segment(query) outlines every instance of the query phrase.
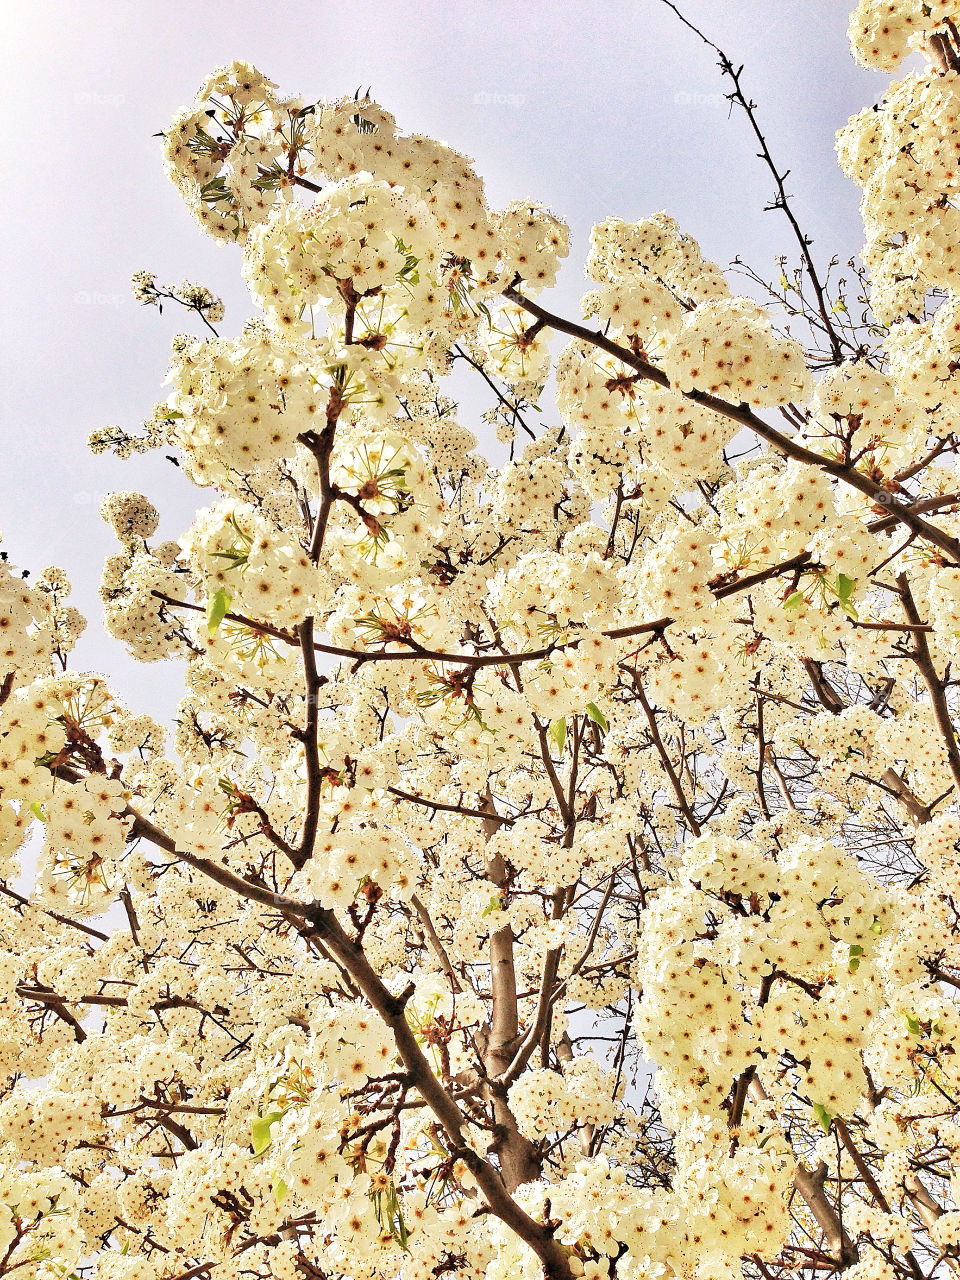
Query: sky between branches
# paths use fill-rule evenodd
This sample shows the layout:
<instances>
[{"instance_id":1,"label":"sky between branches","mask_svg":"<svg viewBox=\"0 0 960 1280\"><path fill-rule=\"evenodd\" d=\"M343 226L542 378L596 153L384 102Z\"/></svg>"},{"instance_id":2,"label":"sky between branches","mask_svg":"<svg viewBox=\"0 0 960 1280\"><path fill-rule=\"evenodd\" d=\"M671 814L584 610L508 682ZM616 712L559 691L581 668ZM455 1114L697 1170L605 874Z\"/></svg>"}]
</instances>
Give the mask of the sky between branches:
<instances>
[{"instance_id":1,"label":"sky between branches","mask_svg":"<svg viewBox=\"0 0 960 1280\"><path fill-rule=\"evenodd\" d=\"M475 159L493 207L524 196L547 203L571 225L571 250L550 305L577 318L590 226L610 215L634 220L665 208L721 267L739 255L769 278L778 252L794 253L783 216L762 211L773 190L740 114L729 115L716 59L659 0L366 0L196 4L177 0L158 6L121 0L38 0L8 8L3 24L7 61L0 132L4 157L2 451L0 510L3 549L23 568L64 567L89 625L71 665L106 673L115 692L136 708L169 719L182 687L166 663L144 668L102 633L96 589L104 556L116 550L113 535L96 514L102 496L114 489L139 489L162 511L161 536L176 538L214 495L191 487L162 453L124 463L88 454L89 430L112 422L134 429L162 396L170 337L179 330L201 331L183 311L140 309L129 294L130 273L147 267L162 281L201 280L227 303L223 335L235 334L252 310L239 275L239 250L220 248L200 233L162 172L157 133L214 67L238 57L251 60L288 94L330 99L366 86L407 131L434 135ZM787 185L820 263L835 252L845 261L861 244L857 189L841 175L832 152L835 130L882 92L886 79L856 67L846 48L847 0L687 0L682 11L745 68L745 86L755 99L775 158L793 171ZM485 403L469 395L461 421L476 431L472 408Z\"/></svg>"}]
</instances>

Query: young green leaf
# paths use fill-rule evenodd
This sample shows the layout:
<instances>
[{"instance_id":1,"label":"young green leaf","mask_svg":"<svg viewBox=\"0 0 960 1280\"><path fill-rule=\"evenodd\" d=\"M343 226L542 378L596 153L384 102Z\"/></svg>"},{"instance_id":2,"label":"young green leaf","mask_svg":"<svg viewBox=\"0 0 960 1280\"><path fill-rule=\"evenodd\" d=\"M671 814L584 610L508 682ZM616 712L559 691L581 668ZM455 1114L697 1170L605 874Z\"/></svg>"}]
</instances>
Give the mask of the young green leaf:
<instances>
[{"instance_id":1,"label":"young green leaf","mask_svg":"<svg viewBox=\"0 0 960 1280\"><path fill-rule=\"evenodd\" d=\"M594 703L588 703L586 707L586 713L591 720L599 726L602 731L607 731L609 727L608 721L604 715Z\"/></svg>"},{"instance_id":2,"label":"young green leaf","mask_svg":"<svg viewBox=\"0 0 960 1280\"><path fill-rule=\"evenodd\" d=\"M852 601L852 594L856 586L856 580L843 573L839 573L836 586L838 601L843 611L855 621L859 617Z\"/></svg>"},{"instance_id":3,"label":"young green leaf","mask_svg":"<svg viewBox=\"0 0 960 1280\"><path fill-rule=\"evenodd\" d=\"M225 589L220 588L208 602L207 615L207 626L208 634L212 637L216 634L220 625L230 608L231 596Z\"/></svg>"},{"instance_id":4,"label":"young green leaf","mask_svg":"<svg viewBox=\"0 0 960 1280\"><path fill-rule=\"evenodd\" d=\"M258 1155L265 1151L271 1142L271 1126L282 1117L282 1111L272 1111L266 1115L253 1120L251 1126L251 1137L254 1154Z\"/></svg>"},{"instance_id":5,"label":"young green leaf","mask_svg":"<svg viewBox=\"0 0 960 1280\"><path fill-rule=\"evenodd\" d=\"M823 1129L825 1133L829 1134L833 1117L821 1103L813 1103L812 1108L814 1117Z\"/></svg>"}]
</instances>

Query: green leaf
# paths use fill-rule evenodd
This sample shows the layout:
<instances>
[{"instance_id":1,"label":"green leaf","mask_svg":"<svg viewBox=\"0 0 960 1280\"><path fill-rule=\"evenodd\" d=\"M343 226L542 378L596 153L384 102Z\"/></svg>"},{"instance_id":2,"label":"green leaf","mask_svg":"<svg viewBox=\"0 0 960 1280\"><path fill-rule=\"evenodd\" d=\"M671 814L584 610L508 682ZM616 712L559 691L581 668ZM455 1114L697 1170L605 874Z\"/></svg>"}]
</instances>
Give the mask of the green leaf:
<instances>
[{"instance_id":1,"label":"green leaf","mask_svg":"<svg viewBox=\"0 0 960 1280\"><path fill-rule=\"evenodd\" d=\"M29 804L29 811L34 814L35 817L42 822L46 822L47 821L44 815L40 801L34 801Z\"/></svg>"},{"instance_id":2,"label":"green leaf","mask_svg":"<svg viewBox=\"0 0 960 1280\"><path fill-rule=\"evenodd\" d=\"M283 1111L273 1111L264 1116L256 1118L251 1125L251 1137L254 1154L259 1155L268 1148L272 1140L271 1135L271 1126L282 1117Z\"/></svg>"},{"instance_id":3,"label":"green leaf","mask_svg":"<svg viewBox=\"0 0 960 1280\"><path fill-rule=\"evenodd\" d=\"M562 718L552 722L549 729L550 736L556 744L560 753L562 753L564 749L566 737L566 719Z\"/></svg>"},{"instance_id":4,"label":"green leaf","mask_svg":"<svg viewBox=\"0 0 960 1280\"><path fill-rule=\"evenodd\" d=\"M851 598L857 580L839 572L836 585L836 591L839 603L845 614L855 620L859 618Z\"/></svg>"},{"instance_id":5,"label":"green leaf","mask_svg":"<svg viewBox=\"0 0 960 1280\"><path fill-rule=\"evenodd\" d=\"M288 1188L282 1178L276 1176L273 1182L273 1194L277 1205L279 1206L287 1194Z\"/></svg>"},{"instance_id":6,"label":"green leaf","mask_svg":"<svg viewBox=\"0 0 960 1280\"><path fill-rule=\"evenodd\" d=\"M784 609L798 608L805 603L805 596L802 591L798 590L792 593L783 603Z\"/></svg>"},{"instance_id":7,"label":"green leaf","mask_svg":"<svg viewBox=\"0 0 960 1280\"><path fill-rule=\"evenodd\" d=\"M395 1215L396 1221L394 1231L394 1237L404 1251L409 1252L408 1244L409 1236L402 1213L398 1204Z\"/></svg>"},{"instance_id":8,"label":"green leaf","mask_svg":"<svg viewBox=\"0 0 960 1280\"><path fill-rule=\"evenodd\" d=\"M607 731L609 727L609 722L597 706L593 703L588 703L586 707L586 712L589 718L600 727L603 732Z\"/></svg>"},{"instance_id":9,"label":"green leaf","mask_svg":"<svg viewBox=\"0 0 960 1280\"><path fill-rule=\"evenodd\" d=\"M858 944L852 944L849 949L848 971L852 974L856 973L863 955L864 950L862 946Z\"/></svg>"},{"instance_id":10,"label":"green leaf","mask_svg":"<svg viewBox=\"0 0 960 1280\"><path fill-rule=\"evenodd\" d=\"M221 623L229 610L231 599L231 595L221 587L209 601L207 611L207 627L208 633L212 638L216 633Z\"/></svg>"},{"instance_id":11,"label":"green leaf","mask_svg":"<svg viewBox=\"0 0 960 1280\"><path fill-rule=\"evenodd\" d=\"M906 1023L910 1034L917 1036L921 1034L920 1022L918 1018L907 1013L905 1016Z\"/></svg>"},{"instance_id":12,"label":"green leaf","mask_svg":"<svg viewBox=\"0 0 960 1280\"><path fill-rule=\"evenodd\" d=\"M813 1103L812 1108L814 1117L823 1129L825 1133L829 1134L833 1117L821 1103Z\"/></svg>"},{"instance_id":13,"label":"green leaf","mask_svg":"<svg viewBox=\"0 0 960 1280\"><path fill-rule=\"evenodd\" d=\"M494 912L502 910L502 904L499 895L494 895L491 899L489 904L482 913L482 918Z\"/></svg>"}]
</instances>

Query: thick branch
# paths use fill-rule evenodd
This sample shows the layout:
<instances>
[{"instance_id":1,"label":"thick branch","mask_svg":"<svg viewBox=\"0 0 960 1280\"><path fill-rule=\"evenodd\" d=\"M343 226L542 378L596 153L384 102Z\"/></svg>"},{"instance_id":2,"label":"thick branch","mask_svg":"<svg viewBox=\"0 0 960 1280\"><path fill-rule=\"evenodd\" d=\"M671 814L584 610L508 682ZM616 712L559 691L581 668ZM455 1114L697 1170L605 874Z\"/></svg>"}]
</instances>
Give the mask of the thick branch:
<instances>
[{"instance_id":1,"label":"thick branch","mask_svg":"<svg viewBox=\"0 0 960 1280\"><path fill-rule=\"evenodd\" d=\"M307 618L298 629L304 669L306 710L304 728L301 736L304 748L307 783L307 802L300 842L294 861L296 866L301 867L312 856L318 825L322 776L319 760L317 735L319 714L318 697L321 681L317 668L313 638L313 618Z\"/></svg>"},{"instance_id":2,"label":"thick branch","mask_svg":"<svg viewBox=\"0 0 960 1280\"><path fill-rule=\"evenodd\" d=\"M956 786L960 790L960 753L943 682L935 668L926 635L922 630L913 632L915 640L912 656L923 678L929 693L938 729L948 756L950 770ZM897 579L905 614L910 622L916 624L921 622L906 575L901 573Z\"/></svg>"},{"instance_id":3,"label":"thick branch","mask_svg":"<svg viewBox=\"0 0 960 1280\"><path fill-rule=\"evenodd\" d=\"M374 971L361 947L347 937L331 911L317 908L311 915L311 926L316 935L351 975L368 1001L392 1032L401 1058L412 1082L436 1115L453 1147L453 1154L465 1163L480 1187L493 1213L521 1238L540 1257L547 1280L572 1280L567 1252L555 1239L549 1228L531 1218L511 1197L499 1173L470 1146L464 1130L464 1119L456 1103L434 1074L404 1016L405 999L391 994Z\"/></svg>"}]
</instances>

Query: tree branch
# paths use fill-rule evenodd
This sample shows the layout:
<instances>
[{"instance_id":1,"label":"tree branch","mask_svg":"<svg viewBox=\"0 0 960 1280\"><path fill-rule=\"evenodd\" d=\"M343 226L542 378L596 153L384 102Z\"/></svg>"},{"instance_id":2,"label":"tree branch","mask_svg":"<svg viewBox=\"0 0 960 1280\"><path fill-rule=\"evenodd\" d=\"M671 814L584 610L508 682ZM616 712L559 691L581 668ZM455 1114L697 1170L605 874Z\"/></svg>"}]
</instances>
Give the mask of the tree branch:
<instances>
[{"instance_id":1,"label":"tree branch","mask_svg":"<svg viewBox=\"0 0 960 1280\"><path fill-rule=\"evenodd\" d=\"M960 564L960 542L924 519L908 504L903 503L881 484L849 464L836 461L806 448L763 421L746 405L734 405L706 392L692 390L680 393L685 398L751 430L783 456L818 468L855 489L887 509L890 517L907 526L916 534L948 555L955 565ZM513 287L508 287L503 295L555 329L603 350L637 371L645 379L670 390L670 380L664 372L628 348L623 347L598 332L556 316L522 295Z\"/></svg>"}]
</instances>

